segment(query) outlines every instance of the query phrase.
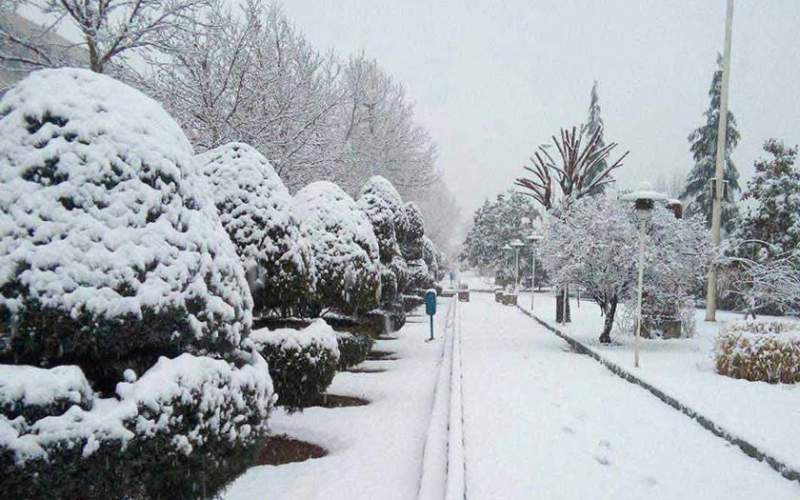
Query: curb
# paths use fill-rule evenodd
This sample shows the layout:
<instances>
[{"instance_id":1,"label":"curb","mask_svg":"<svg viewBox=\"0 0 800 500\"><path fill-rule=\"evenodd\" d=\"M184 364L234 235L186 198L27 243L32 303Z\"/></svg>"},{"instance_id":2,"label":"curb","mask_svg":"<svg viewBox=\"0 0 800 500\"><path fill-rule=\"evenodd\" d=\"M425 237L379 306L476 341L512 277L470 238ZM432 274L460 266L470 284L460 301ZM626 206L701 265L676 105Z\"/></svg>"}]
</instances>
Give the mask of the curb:
<instances>
[{"instance_id":1,"label":"curb","mask_svg":"<svg viewBox=\"0 0 800 500\"><path fill-rule=\"evenodd\" d=\"M698 422L701 426L713 434L738 447L748 456L762 462L766 462L771 468L787 479L800 483L800 471L794 469L753 444L735 435L721 426L647 382L632 374L618 365L608 360L581 342L567 335L517 304L519 310L567 342L576 352L589 356L601 364L611 372L629 382L637 385L648 391L666 404Z\"/></svg>"}]
</instances>

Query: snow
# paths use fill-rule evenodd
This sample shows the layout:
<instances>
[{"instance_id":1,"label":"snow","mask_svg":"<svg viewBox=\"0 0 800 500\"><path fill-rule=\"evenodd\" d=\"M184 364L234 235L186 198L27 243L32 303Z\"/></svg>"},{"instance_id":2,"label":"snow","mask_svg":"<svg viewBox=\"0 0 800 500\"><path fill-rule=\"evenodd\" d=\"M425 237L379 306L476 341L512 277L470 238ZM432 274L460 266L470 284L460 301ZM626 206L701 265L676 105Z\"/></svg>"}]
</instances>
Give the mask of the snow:
<instances>
[{"instance_id":1,"label":"snow","mask_svg":"<svg viewBox=\"0 0 800 500\"><path fill-rule=\"evenodd\" d=\"M307 257L307 250L298 239L297 223L291 215L291 196L272 166L263 155L247 144L233 142L196 156L209 185L209 190L219 211L221 221L237 248L246 270L251 270L266 262L277 268L281 260L289 261L300 271L304 270Z\"/></svg>"},{"instance_id":2,"label":"snow","mask_svg":"<svg viewBox=\"0 0 800 500\"><path fill-rule=\"evenodd\" d=\"M13 414L14 406L19 405L27 407L36 406L45 407L61 402L89 407L92 405L93 395L90 385L79 367L66 365L47 369L23 365L6 365L0 364L0 407L7 416L10 409Z\"/></svg>"},{"instance_id":3,"label":"snow","mask_svg":"<svg viewBox=\"0 0 800 500\"><path fill-rule=\"evenodd\" d=\"M781 477L765 464L757 462L666 405L641 388L620 379L590 358L571 351L567 344L515 308L496 304L490 294L472 293L471 302L462 304L462 351L467 491L469 498L489 499L546 498L571 499L697 498L718 499L744 499L749 498L796 499L800 493L798 485ZM693 391L697 380L682 377L695 360L673 364L675 383L686 386L684 394ZM582 304L579 311L573 304L573 314L590 310L594 337L600 332L598 308ZM536 308L545 315L554 308L553 299L540 300L538 294ZM643 354L643 373L656 364L650 346ZM795 401L794 409L779 413L785 429L797 420L790 417L798 407ZM623 355L629 365L633 354L625 348ZM767 427L769 422L759 422L757 428Z\"/></svg>"},{"instance_id":4,"label":"snow","mask_svg":"<svg viewBox=\"0 0 800 500\"><path fill-rule=\"evenodd\" d=\"M800 386L741 380L718 375L715 368L714 356L717 334L726 323L743 317L737 313L717 312L717 323L704 322L704 311L696 310L697 332L694 337L686 339L654 340L641 339L641 365L639 369L633 368L632 336L612 335L612 345L601 345L598 340L602 323L599 308L592 302L582 300L579 309L573 297L571 303L572 321L565 332L579 340L605 358L653 385L677 400L710 419L734 435L739 436L796 469L800 468L800 426L796 425L800 417ZM555 326L555 298L548 294L535 295L535 314ZM521 297L520 304L527 308L530 301Z\"/></svg>"},{"instance_id":5,"label":"snow","mask_svg":"<svg viewBox=\"0 0 800 500\"><path fill-rule=\"evenodd\" d=\"M185 353L173 359L162 357L135 382L122 382L117 385L117 398L95 399L89 410L75 405L62 414L42 418L34 422L27 422L21 417L12 420L0 415L0 447L12 450L18 463L47 456L47 448L85 441L83 455L87 456L98 450L104 441L120 441L124 447L131 439L146 439L165 432L175 447L187 454L211 436L232 442L250 442L257 431L266 431L267 417L273 404L273 389L266 362L258 353L245 354L246 363L237 368L225 361ZM38 382L52 382L55 376L66 372L54 367L49 375L37 374ZM191 421L184 421L182 405L191 405L199 410ZM49 389L62 388L70 394L70 384L56 384ZM253 429L247 421L260 422L261 429Z\"/></svg>"},{"instance_id":6,"label":"snow","mask_svg":"<svg viewBox=\"0 0 800 500\"><path fill-rule=\"evenodd\" d=\"M4 95L0 103L0 267L1 305L17 314L24 305L23 297L34 298L46 306L75 316L84 312L97 316L141 315L143 308L186 307L187 301L201 297L205 303L198 313L190 313L188 321L195 336L218 335L235 345L250 327L251 300L243 270L212 206L198 190L192 148L180 128L155 101L111 78L82 69L37 70Z\"/></svg>"},{"instance_id":7,"label":"snow","mask_svg":"<svg viewBox=\"0 0 800 500\"><path fill-rule=\"evenodd\" d=\"M322 458L278 466L257 466L250 469L231 486L223 496L227 500L261 500L265 498L344 500L360 499L403 500L416 498L423 466L423 450L428 434L435 384L443 352L443 337L428 343L428 322L418 309L401 330L393 334L397 340L377 340L374 349L392 352L398 359L391 361L367 361L359 366L365 368L382 368L387 371L376 373L339 372L327 392L361 397L371 401L368 406L330 409L314 407L305 409L302 413L289 414L279 407L271 415L270 424L273 434L283 434L322 446L330 452ZM448 299L439 303L440 314L435 317L437 332L444 332ZM435 439L445 439L446 435L438 435Z\"/></svg>"},{"instance_id":8,"label":"snow","mask_svg":"<svg viewBox=\"0 0 800 500\"><path fill-rule=\"evenodd\" d=\"M315 345L335 354L335 357L338 361L339 353L337 338L337 333L322 319L316 319L308 326L300 330L289 328L271 330L264 328L252 332L249 338L256 346L259 352L264 344L285 350L294 350L301 351L308 346ZM323 355L322 351L316 351L319 356Z\"/></svg>"}]
</instances>

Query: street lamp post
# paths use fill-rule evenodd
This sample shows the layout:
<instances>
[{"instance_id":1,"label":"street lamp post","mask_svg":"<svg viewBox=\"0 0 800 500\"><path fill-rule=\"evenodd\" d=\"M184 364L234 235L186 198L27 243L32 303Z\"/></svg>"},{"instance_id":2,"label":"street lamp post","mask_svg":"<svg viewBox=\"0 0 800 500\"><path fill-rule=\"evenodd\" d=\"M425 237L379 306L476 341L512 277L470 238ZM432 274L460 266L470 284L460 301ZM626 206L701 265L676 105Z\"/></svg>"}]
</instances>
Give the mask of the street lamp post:
<instances>
[{"instance_id":1,"label":"street lamp post","mask_svg":"<svg viewBox=\"0 0 800 500\"><path fill-rule=\"evenodd\" d=\"M502 248L505 254L504 261L504 270L503 275L505 279L510 272L509 267L510 269L509 261L511 254L512 247L508 244L505 244ZM504 288L505 290L505 285Z\"/></svg>"},{"instance_id":2,"label":"street lamp post","mask_svg":"<svg viewBox=\"0 0 800 500\"><path fill-rule=\"evenodd\" d=\"M637 309L637 320L634 345L635 346L634 363L635 367L639 368L639 356L642 319L643 272L644 268L644 246L645 226L646 220L649 216L655 201L665 201L668 197L661 193L654 191L649 183L641 183L638 190L624 195L620 199L624 201L633 201L638 214L639 223L638 226L639 240L638 259L638 286Z\"/></svg>"},{"instance_id":3,"label":"street lamp post","mask_svg":"<svg viewBox=\"0 0 800 500\"><path fill-rule=\"evenodd\" d=\"M531 247L531 313L533 313L534 307L535 278L536 262L536 247L537 243L541 240L541 235L536 232L532 232L527 238L530 243Z\"/></svg>"},{"instance_id":4,"label":"street lamp post","mask_svg":"<svg viewBox=\"0 0 800 500\"><path fill-rule=\"evenodd\" d=\"M510 243L511 248L513 248L515 253L515 276L514 287L513 291L516 295L519 279L519 250L525 245L522 241L518 239L513 239Z\"/></svg>"}]
</instances>

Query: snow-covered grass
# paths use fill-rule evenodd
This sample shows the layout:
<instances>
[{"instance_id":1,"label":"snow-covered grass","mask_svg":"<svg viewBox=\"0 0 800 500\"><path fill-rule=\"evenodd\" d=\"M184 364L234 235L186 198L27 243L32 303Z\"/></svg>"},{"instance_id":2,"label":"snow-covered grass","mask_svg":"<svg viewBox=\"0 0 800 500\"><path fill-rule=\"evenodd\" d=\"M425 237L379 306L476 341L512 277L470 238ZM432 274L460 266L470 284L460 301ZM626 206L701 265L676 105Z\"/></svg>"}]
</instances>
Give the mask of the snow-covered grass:
<instances>
[{"instance_id":1,"label":"snow-covered grass","mask_svg":"<svg viewBox=\"0 0 800 500\"><path fill-rule=\"evenodd\" d=\"M378 340L374 349L392 352L398 359L391 361L366 361L359 367L383 369L387 371L372 373L340 372L335 378L328 393L360 397L371 401L367 406L343 408L306 408L302 414L290 414L278 408L271 416L270 424L273 434L284 434L322 446L330 452L326 457L278 466L255 466L236 481L224 495L225 500L299 499L335 500L340 499L412 499L416 496L422 469L423 451L431 412L437 369L443 350L442 336L428 344L428 323L417 308L417 315L409 316L409 322L398 332L392 333L396 340ZM436 319L437 331L443 332L448 299L442 299Z\"/></svg>"},{"instance_id":2,"label":"snow-covered grass","mask_svg":"<svg viewBox=\"0 0 800 500\"><path fill-rule=\"evenodd\" d=\"M474 293L469 303L462 304L463 377L467 486L468 498L485 499L679 499L798 499L800 487L703 429L700 425L666 405L641 388L619 378L588 357L573 352L565 342L515 308L496 304L490 294ZM704 375L687 375L691 371L697 372L695 352L671 341L644 348L642 373L648 372L655 381L671 377L656 366L676 370L676 385L684 384L683 396L699 388L708 406L732 412L723 399L710 397L701 379ZM796 423L797 402L793 409L772 407L775 414L767 423L747 422L755 429L767 428L770 423L780 423L783 432ZM579 311L573 303L573 313L592 329L587 341L600 335L601 326L597 310L582 303ZM632 362L632 352L626 347L613 347L607 351L619 354L620 362ZM547 314L554 301L537 296L537 311ZM709 374L718 379L717 390L737 381Z\"/></svg>"},{"instance_id":3,"label":"snow-covered grass","mask_svg":"<svg viewBox=\"0 0 800 500\"><path fill-rule=\"evenodd\" d=\"M573 321L564 331L603 356L718 424L731 433L768 452L779 460L796 469L800 469L800 385L773 384L735 379L716 373L714 354L717 335L720 328L730 321L742 318L738 313L718 312L716 323L705 322L703 310L696 311L697 333L690 339L642 340L640 368L633 368L633 337L616 335L611 345L604 345L597 341L603 326L599 307L590 301L582 300L579 308L574 297L570 302ZM555 327L555 298L549 294L535 294L535 314ZM526 292L519 303L529 309L530 296Z\"/></svg>"}]
</instances>

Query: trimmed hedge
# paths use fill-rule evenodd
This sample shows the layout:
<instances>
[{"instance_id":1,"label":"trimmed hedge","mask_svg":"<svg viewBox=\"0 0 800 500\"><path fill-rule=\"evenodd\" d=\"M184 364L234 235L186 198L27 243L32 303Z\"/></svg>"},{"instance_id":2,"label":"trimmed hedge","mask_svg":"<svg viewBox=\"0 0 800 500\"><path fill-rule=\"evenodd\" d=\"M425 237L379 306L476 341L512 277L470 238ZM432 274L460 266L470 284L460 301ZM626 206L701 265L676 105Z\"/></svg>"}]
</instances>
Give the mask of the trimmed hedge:
<instances>
[{"instance_id":1,"label":"trimmed hedge","mask_svg":"<svg viewBox=\"0 0 800 500\"><path fill-rule=\"evenodd\" d=\"M0 417L0 491L9 498L44 499L58 498L111 499L136 498L166 498L191 499L212 497L250 466L267 433L267 419L272 406L273 394L264 359L257 355L241 353L241 362L235 363L184 354L174 359L162 358L138 380L119 384L116 398L95 402L87 409L75 405L64 411L54 405L49 406L51 415L37 419ZM4 367L4 371L22 370L32 381L21 398L35 398L37 389L44 388L53 400L70 399L71 389L55 381L50 370L20 366Z\"/></svg>"},{"instance_id":2,"label":"trimmed hedge","mask_svg":"<svg viewBox=\"0 0 800 500\"><path fill-rule=\"evenodd\" d=\"M340 353L338 369L345 370L353 367L361 363L366 360L374 344L374 340L366 335L362 335L345 332L336 332L337 341Z\"/></svg>"},{"instance_id":3,"label":"trimmed hedge","mask_svg":"<svg viewBox=\"0 0 800 500\"><path fill-rule=\"evenodd\" d=\"M314 403L332 382L341 357L334 331L323 320L317 319L306 328L299 330L287 328L272 330L264 329L253 331L249 339L268 362L270 374L278 397L277 404L284 406L290 411L296 411Z\"/></svg>"},{"instance_id":4,"label":"trimmed hedge","mask_svg":"<svg viewBox=\"0 0 800 500\"><path fill-rule=\"evenodd\" d=\"M731 322L727 325L718 336L716 348L716 366L718 373L735 378L773 383L800 383L800 322L765 320Z\"/></svg>"}]
</instances>

